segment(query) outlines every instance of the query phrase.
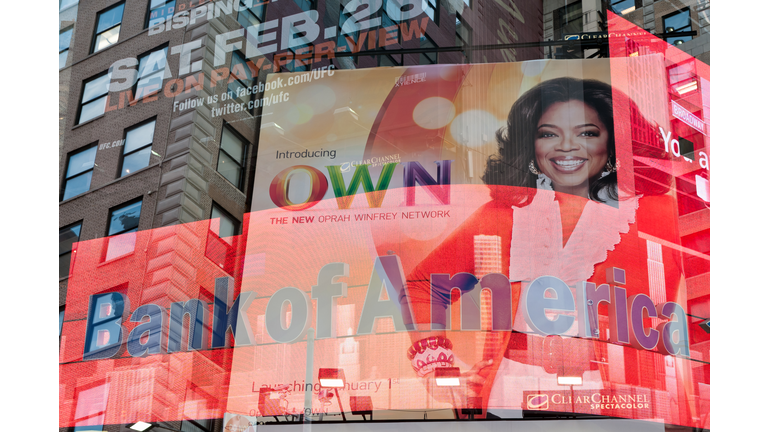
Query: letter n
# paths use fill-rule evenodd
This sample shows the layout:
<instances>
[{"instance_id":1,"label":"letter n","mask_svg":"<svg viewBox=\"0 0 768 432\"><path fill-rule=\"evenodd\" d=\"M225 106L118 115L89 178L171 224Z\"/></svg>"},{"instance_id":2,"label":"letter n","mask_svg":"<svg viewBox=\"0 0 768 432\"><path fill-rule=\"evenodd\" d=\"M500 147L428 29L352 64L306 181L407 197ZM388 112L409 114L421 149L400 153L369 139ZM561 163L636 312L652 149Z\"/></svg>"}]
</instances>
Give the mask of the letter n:
<instances>
[{"instance_id":1,"label":"letter n","mask_svg":"<svg viewBox=\"0 0 768 432\"><path fill-rule=\"evenodd\" d=\"M181 302L171 303L168 348L169 353L181 351L182 342L184 331L183 325L185 316L189 317L189 324L187 328L188 336L187 350L200 350L207 345L205 327L208 320L208 311L203 302L197 299L191 299L185 303Z\"/></svg>"},{"instance_id":2,"label":"letter n","mask_svg":"<svg viewBox=\"0 0 768 432\"><path fill-rule=\"evenodd\" d=\"M406 189L406 206L411 206L415 205L415 187L416 183L426 187L426 190L431 196L444 205L450 205L451 166L452 160L443 160L441 161L436 161L437 167L437 181L432 177L420 163L415 161L405 162L403 184Z\"/></svg>"},{"instance_id":3,"label":"letter n","mask_svg":"<svg viewBox=\"0 0 768 432\"><path fill-rule=\"evenodd\" d=\"M231 300L234 294L234 279L229 276L215 279L215 295L213 311L213 323L211 348L222 348L230 346L230 341L226 334L231 330L237 346L252 345L254 340L251 326L245 311L253 300L253 291L244 291L232 302ZM230 303L231 307L227 310Z\"/></svg>"}]
</instances>

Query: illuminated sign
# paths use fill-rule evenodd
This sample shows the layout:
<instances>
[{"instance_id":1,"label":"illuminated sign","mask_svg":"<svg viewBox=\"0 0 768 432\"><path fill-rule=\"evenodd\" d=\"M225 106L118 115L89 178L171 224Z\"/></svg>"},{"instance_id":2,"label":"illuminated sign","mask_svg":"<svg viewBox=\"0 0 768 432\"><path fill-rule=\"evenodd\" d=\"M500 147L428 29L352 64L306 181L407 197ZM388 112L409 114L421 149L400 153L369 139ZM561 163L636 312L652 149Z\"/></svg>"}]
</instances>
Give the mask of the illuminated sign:
<instances>
[{"instance_id":1,"label":"illuminated sign","mask_svg":"<svg viewBox=\"0 0 768 432\"><path fill-rule=\"evenodd\" d=\"M91 295L86 327L86 341L83 360L109 359L120 353L124 338L123 322L130 316L130 321L139 323L125 339L129 354L135 358L149 354L171 353L180 351L185 314L189 316L188 345L189 350L201 350L207 335L204 329L209 324L205 304L197 299L171 304L168 337L164 338L164 309L156 304L144 304L130 313L127 297L119 293ZM599 332L588 323L597 322L598 306L605 301L611 309L611 341L647 350L657 349L664 354L689 356L688 332L684 309L673 301L655 305L646 294L637 294L627 299L626 289L606 284L598 286L583 281L578 308L581 317L580 337L591 338ZM357 335L372 334L375 320L381 317L392 317L395 332L415 330L411 306L399 257L390 255L377 258L370 279L360 321L357 327ZM502 274L491 273L480 278L463 272L452 277L446 274L431 274L432 287L461 289L461 330L480 331L480 308L468 299L474 290L489 289L493 294L493 330L512 330L512 304L509 294L509 279ZM576 312L577 304L568 286L561 280L552 276L541 276L529 284L523 296L525 319L537 333L544 335L563 335L573 326L576 317L564 315L559 312ZM210 349L227 347L227 333L231 331L237 347L254 345L253 328L248 318L247 310L257 293L244 290L232 301L234 282L231 278L216 279L210 343ZM309 327L309 313L313 304L305 292L295 287L283 287L270 296L265 315L266 329L270 337L278 343L291 343L303 337ZM337 298L347 297L346 283L334 282L336 278L349 275L349 264L333 263L322 267L310 297L317 302L315 330L317 339L333 337L334 307ZM642 322L645 316L670 320L646 331ZM450 329L450 323L438 319L431 325L437 329ZM285 302L291 305L290 325L285 326ZM625 281L623 269L611 269L621 280ZM390 300L379 300L384 287ZM439 306L434 300L431 308L436 311Z\"/></svg>"},{"instance_id":2,"label":"illuminated sign","mask_svg":"<svg viewBox=\"0 0 768 432\"><path fill-rule=\"evenodd\" d=\"M498 408L581 413L641 419L664 419L665 423L705 426L708 400L697 385L708 380L709 336L691 316L708 317L708 289L700 281L708 251L707 237L682 239L681 210L698 192L698 176L707 181L709 138L672 121L663 58L643 55L639 57L498 64L419 66L272 75L253 86L269 100L287 93L289 98L263 107L249 211L243 215L241 235L219 239L214 219L80 242L73 253L61 342L60 397L62 427L79 424L77 402L108 380L107 397L125 401L120 409L108 408L103 424L126 423L135 413L155 412L158 419L234 417L336 413L354 397L369 398L372 410L429 409L440 401L422 383L436 367L485 368L489 373L477 393L502 395L491 402ZM536 142L560 139L563 120L587 118L590 130L574 139L588 141L593 152L564 159L536 154ZM612 199L608 189L582 195L556 190L586 166L595 170L577 182L616 184L618 197ZM563 88L579 88L578 97L537 110L512 108L548 100L531 89ZM343 370L346 377L337 399L319 385L320 369ZM123 238L133 252L105 260L104 247ZM520 120L518 112L548 115L566 106L570 115ZM548 133L511 128L509 124L538 125L541 119ZM694 227L688 218L685 233L708 229L706 219ZM697 160L685 161L686 139L691 143ZM531 153L508 156L503 151L521 148ZM636 81L636 69L651 78ZM184 413L171 409L184 400ZM138 392L147 381L156 387ZM247 427L242 417L232 427ZM176 111L195 109L179 103ZM482 399L483 414L491 401Z\"/></svg>"},{"instance_id":3,"label":"illuminated sign","mask_svg":"<svg viewBox=\"0 0 768 432\"><path fill-rule=\"evenodd\" d=\"M381 207L384 198L398 162L384 163L381 174L374 188L367 164L357 164L348 188L342 175L344 165L326 167L330 176L326 177L319 169L304 165L293 166L285 169L276 175L270 186L270 197L276 205L287 210L297 211L304 210L313 206L324 197L328 188L328 177L330 178L333 191L340 209L348 209L361 184L371 209ZM437 180L418 162L405 162L403 172L403 185L410 188L406 193L406 206L415 206L415 190L411 188L417 184L424 186L440 186L439 189L430 188L426 189L436 200L445 205L450 204L451 160L435 161L437 165ZM294 203L288 199L291 175L297 171L305 172L309 177L310 193L302 203ZM286 152L282 155L299 154L297 156L313 154L306 150L302 152ZM282 158L279 150L276 159ZM335 149L330 155L336 156Z\"/></svg>"},{"instance_id":4,"label":"illuminated sign","mask_svg":"<svg viewBox=\"0 0 768 432\"><path fill-rule=\"evenodd\" d=\"M567 34L563 36L563 40L587 40L604 39L608 39L608 33L604 32L583 32L576 34Z\"/></svg>"},{"instance_id":5,"label":"illuminated sign","mask_svg":"<svg viewBox=\"0 0 768 432\"><path fill-rule=\"evenodd\" d=\"M653 401L648 393L624 394L617 394L603 390L592 391L588 390L562 390L560 391L547 391L541 392L525 391L526 401L522 409L528 410L571 412L575 411L589 413L605 412L606 410L631 412L638 410L648 410L652 408Z\"/></svg>"}]
</instances>

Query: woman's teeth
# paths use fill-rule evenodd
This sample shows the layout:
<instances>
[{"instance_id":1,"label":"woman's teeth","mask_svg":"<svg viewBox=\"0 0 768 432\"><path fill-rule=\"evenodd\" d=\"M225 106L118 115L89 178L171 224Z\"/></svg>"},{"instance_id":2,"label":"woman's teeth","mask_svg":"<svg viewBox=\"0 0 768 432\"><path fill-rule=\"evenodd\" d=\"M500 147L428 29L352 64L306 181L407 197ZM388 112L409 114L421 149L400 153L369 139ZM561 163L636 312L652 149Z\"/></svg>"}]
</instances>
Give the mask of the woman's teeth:
<instances>
[{"instance_id":1,"label":"woman's teeth","mask_svg":"<svg viewBox=\"0 0 768 432\"><path fill-rule=\"evenodd\" d=\"M575 169L579 167L587 161L583 159L578 159L580 160L558 160L552 161L558 166L567 169Z\"/></svg>"}]
</instances>

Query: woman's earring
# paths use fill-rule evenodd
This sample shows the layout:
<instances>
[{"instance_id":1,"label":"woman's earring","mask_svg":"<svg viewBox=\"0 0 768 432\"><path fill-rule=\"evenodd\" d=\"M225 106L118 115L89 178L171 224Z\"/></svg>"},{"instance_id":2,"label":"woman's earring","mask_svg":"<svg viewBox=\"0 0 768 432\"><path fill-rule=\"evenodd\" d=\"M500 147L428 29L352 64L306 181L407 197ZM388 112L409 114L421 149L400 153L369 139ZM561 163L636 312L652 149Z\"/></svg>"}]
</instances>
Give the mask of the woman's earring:
<instances>
[{"instance_id":1,"label":"woman's earring","mask_svg":"<svg viewBox=\"0 0 768 432\"><path fill-rule=\"evenodd\" d=\"M616 172L618 167L618 161L616 166L613 165L609 159L605 167L605 171L609 173L614 172Z\"/></svg>"},{"instance_id":2,"label":"woman's earring","mask_svg":"<svg viewBox=\"0 0 768 432\"><path fill-rule=\"evenodd\" d=\"M537 170L536 166L535 165L534 160L531 160L529 164L529 169L532 174L537 175L541 174L541 172Z\"/></svg>"}]
</instances>

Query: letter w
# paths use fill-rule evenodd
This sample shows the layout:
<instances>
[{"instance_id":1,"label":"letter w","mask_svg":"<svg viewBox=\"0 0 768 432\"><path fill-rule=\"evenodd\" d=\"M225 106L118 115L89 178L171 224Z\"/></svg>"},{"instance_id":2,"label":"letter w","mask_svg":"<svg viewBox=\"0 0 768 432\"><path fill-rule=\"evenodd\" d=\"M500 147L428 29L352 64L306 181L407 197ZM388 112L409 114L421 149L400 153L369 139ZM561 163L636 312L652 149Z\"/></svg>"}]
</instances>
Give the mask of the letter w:
<instances>
[{"instance_id":1,"label":"letter w","mask_svg":"<svg viewBox=\"0 0 768 432\"><path fill-rule=\"evenodd\" d=\"M389 184L392 178L397 163L389 163L384 165L382 171L375 189L374 189L370 174L368 169L368 165L357 165L348 189L345 187L345 183L339 166L327 166L328 171L339 209L348 209L350 206L361 183L366 194L366 197L371 208L379 208L381 206Z\"/></svg>"}]
</instances>

